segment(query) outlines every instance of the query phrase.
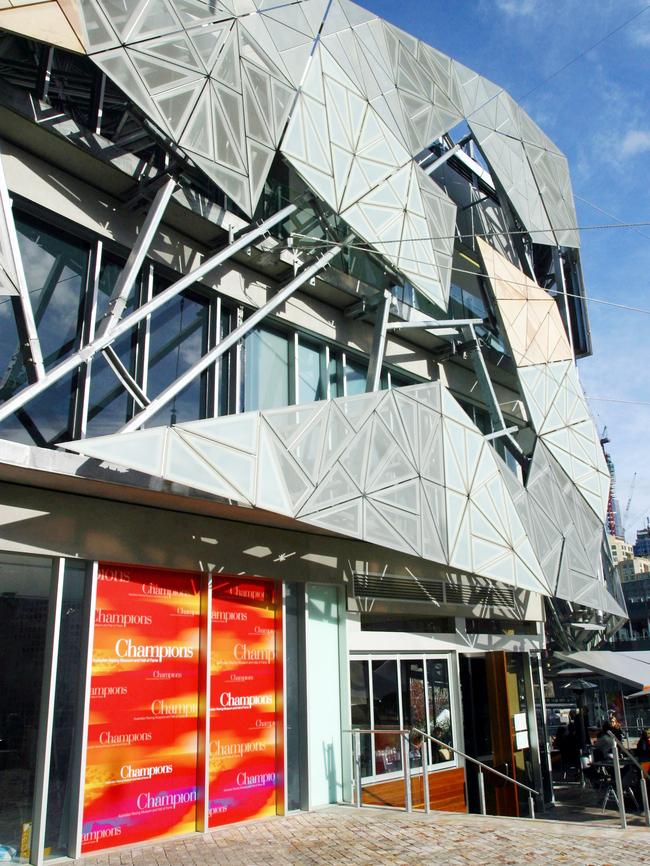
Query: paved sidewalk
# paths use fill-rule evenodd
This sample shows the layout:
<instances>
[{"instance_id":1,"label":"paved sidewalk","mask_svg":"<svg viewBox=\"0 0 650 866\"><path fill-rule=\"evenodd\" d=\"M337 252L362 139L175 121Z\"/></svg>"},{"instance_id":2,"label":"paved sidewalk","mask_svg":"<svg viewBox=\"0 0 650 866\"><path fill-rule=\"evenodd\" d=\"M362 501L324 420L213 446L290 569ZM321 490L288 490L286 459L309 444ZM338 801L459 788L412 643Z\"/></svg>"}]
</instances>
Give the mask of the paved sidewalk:
<instances>
[{"instance_id":1,"label":"paved sidewalk","mask_svg":"<svg viewBox=\"0 0 650 866\"><path fill-rule=\"evenodd\" d=\"M333 807L320 811L231 826L211 832L161 844L142 846L74 861L81 866L490 866L639 866L650 863L650 830L634 828L624 832L619 829L542 821L522 821L436 812L429 817L390 810L357 810L347 807Z\"/></svg>"}]
</instances>

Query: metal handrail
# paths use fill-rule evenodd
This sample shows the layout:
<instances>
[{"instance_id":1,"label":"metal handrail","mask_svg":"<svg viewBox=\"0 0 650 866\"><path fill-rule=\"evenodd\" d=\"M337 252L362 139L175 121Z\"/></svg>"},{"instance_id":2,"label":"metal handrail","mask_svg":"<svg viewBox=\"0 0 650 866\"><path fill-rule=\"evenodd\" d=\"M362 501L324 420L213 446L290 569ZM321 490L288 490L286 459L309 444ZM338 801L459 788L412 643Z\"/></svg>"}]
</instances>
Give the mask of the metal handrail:
<instances>
[{"instance_id":1,"label":"metal handrail","mask_svg":"<svg viewBox=\"0 0 650 866\"><path fill-rule=\"evenodd\" d=\"M607 735L611 740L614 747L612 750L613 766L620 820L622 829L626 829L627 825L619 755L619 750L627 756L638 769L641 775L641 781L640 786L643 804L646 826L650 827L650 806L648 798L648 791L644 780L650 781L650 777L640 764L635 755L632 754L628 748L624 746L612 732L608 730Z\"/></svg>"},{"instance_id":2,"label":"metal handrail","mask_svg":"<svg viewBox=\"0 0 650 866\"><path fill-rule=\"evenodd\" d=\"M364 728L342 729L343 733L353 734L354 761L356 796L356 805L360 808L362 804L362 789L360 765L360 734L392 734L402 736L402 759L404 774L405 796L405 803L406 811L412 811L410 763L408 754L404 748L404 741L411 743L413 733L421 736L459 755L479 767L479 794L481 814L486 815L486 808L483 769L517 786L526 790L528 794L530 817L535 818L534 796L540 796L538 791L502 773L477 759L417 728L408 729L372 728ZM430 811L428 768L426 749L421 749L422 761L424 804L426 814Z\"/></svg>"},{"instance_id":3,"label":"metal handrail","mask_svg":"<svg viewBox=\"0 0 650 866\"><path fill-rule=\"evenodd\" d=\"M526 790L532 795L539 796L539 792L533 789L521 782L495 769L489 765L482 762L477 759L446 743L417 728L413 728L412 731L421 735L441 746L453 752L462 756L465 760L469 761L494 774Z\"/></svg>"}]
</instances>

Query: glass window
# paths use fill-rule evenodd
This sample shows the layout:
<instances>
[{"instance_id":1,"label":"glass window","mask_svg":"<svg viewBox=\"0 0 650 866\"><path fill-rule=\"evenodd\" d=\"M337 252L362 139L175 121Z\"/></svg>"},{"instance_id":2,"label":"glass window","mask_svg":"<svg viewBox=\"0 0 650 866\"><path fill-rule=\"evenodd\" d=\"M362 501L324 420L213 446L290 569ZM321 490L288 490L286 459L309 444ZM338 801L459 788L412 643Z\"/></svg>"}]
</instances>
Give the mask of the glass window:
<instances>
[{"instance_id":1,"label":"glass window","mask_svg":"<svg viewBox=\"0 0 650 866\"><path fill-rule=\"evenodd\" d=\"M183 294L170 300L151 316L149 346L147 393L150 398L154 398L198 361L207 349L208 302L196 296ZM196 420L205 416L205 372L193 381L171 401L152 417L146 426L158 426L164 424L174 424L178 421ZM166 287L160 282L156 288L156 294Z\"/></svg>"},{"instance_id":2,"label":"glass window","mask_svg":"<svg viewBox=\"0 0 650 866\"><path fill-rule=\"evenodd\" d=\"M264 328L257 328L245 337L244 411L262 410L289 405L289 342L286 336Z\"/></svg>"},{"instance_id":3,"label":"glass window","mask_svg":"<svg viewBox=\"0 0 650 866\"><path fill-rule=\"evenodd\" d=\"M0 554L0 684L0 706L0 857L11 862L20 862L29 856L28 850L32 819L32 805L47 621L51 576L51 561L45 558Z\"/></svg>"},{"instance_id":4,"label":"glass window","mask_svg":"<svg viewBox=\"0 0 650 866\"><path fill-rule=\"evenodd\" d=\"M348 396L366 393L367 368L363 365L357 362L346 360L344 371L346 386L346 392Z\"/></svg>"},{"instance_id":5,"label":"glass window","mask_svg":"<svg viewBox=\"0 0 650 866\"><path fill-rule=\"evenodd\" d=\"M78 347L81 330L82 314L88 259L88 248L83 244L28 217L20 217L16 219L18 239L45 367L50 368Z\"/></svg>"},{"instance_id":6,"label":"glass window","mask_svg":"<svg viewBox=\"0 0 650 866\"><path fill-rule=\"evenodd\" d=\"M27 379L22 352L21 341L18 333L14 311L15 300L8 296L2 296L0 300L0 400L7 400L10 396L27 383Z\"/></svg>"},{"instance_id":7,"label":"glass window","mask_svg":"<svg viewBox=\"0 0 650 866\"><path fill-rule=\"evenodd\" d=\"M342 365L340 359L331 355L330 356L328 375L329 379L329 395L331 399L343 396L343 386Z\"/></svg>"},{"instance_id":8,"label":"glass window","mask_svg":"<svg viewBox=\"0 0 650 866\"><path fill-rule=\"evenodd\" d=\"M351 713L352 727L369 729L371 726L370 699L368 665L367 661L360 661L352 660L350 665ZM369 734L360 734L361 772L362 776L372 775L371 739Z\"/></svg>"},{"instance_id":9,"label":"glass window","mask_svg":"<svg viewBox=\"0 0 650 866\"><path fill-rule=\"evenodd\" d=\"M416 727L420 730L426 730L426 702L424 676L424 662L420 659L402 661L400 667L402 697L403 727L408 728ZM422 766L421 749L412 745L410 755L410 767Z\"/></svg>"},{"instance_id":10,"label":"glass window","mask_svg":"<svg viewBox=\"0 0 650 866\"><path fill-rule=\"evenodd\" d=\"M444 743L452 744L452 723L448 669L447 660L434 660L428 659L426 663L427 677L429 724L429 734ZM431 759L433 763L438 763L451 760L453 755L450 751L441 746L431 743Z\"/></svg>"},{"instance_id":11,"label":"glass window","mask_svg":"<svg viewBox=\"0 0 650 866\"><path fill-rule=\"evenodd\" d=\"M119 380L102 354L98 353L93 358L90 364L90 395L86 430L88 436L96 436L114 433L129 420L132 414L132 399ZM118 260L103 255L98 282L97 311L97 323L99 323L107 308L109 299L123 266ZM127 370L135 377L136 371L136 350L138 329L134 328L131 332L123 335L113 342L112 347ZM124 315L130 313L135 307L135 297L140 287L136 284L129 295Z\"/></svg>"},{"instance_id":12,"label":"glass window","mask_svg":"<svg viewBox=\"0 0 650 866\"><path fill-rule=\"evenodd\" d=\"M305 342L300 338L298 354L298 402L301 403L317 401L325 398L325 384L322 380L322 352L321 347Z\"/></svg>"},{"instance_id":13,"label":"glass window","mask_svg":"<svg viewBox=\"0 0 650 866\"><path fill-rule=\"evenodd\" d=\"M400 716L397 662L393 660L372 661L373 712L374 716L374 727L378 729L383 727L396 729L400 727ZM397 771L402 768L401 745L400 736L395 734L375 734L375 771L376 775Z\"/></svg>"}]
</instances>

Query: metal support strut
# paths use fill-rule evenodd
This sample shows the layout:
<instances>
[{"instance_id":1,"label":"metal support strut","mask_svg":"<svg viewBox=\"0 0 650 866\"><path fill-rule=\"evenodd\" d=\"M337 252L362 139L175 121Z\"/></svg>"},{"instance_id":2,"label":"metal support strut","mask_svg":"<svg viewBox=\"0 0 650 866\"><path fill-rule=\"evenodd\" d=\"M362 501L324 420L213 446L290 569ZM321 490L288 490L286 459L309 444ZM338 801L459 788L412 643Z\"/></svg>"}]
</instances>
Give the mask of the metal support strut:
<instances>
[{"instance_id":1,"label":"metal support strut","mask_svg":"<svg viewBox=\"0 0 650 866\"><path fill-rule=\"evenodd\" d=\"M341 245L336 245L330 249L314 263L301 272L285 286L269 301L250 315L241 325L233 330L195 364L173 382L164 390L145 408L121 428L120 432L129 432L137 429L168 403L193 380L233 346L267 316L280 306L301 286L327 265L341 251Z\"/></svg>"},{"instance_id":2,"label":"metal support strut","mask_svg":"<svg viewBox=\"0 0 650 866\"><path fill-rule=\"evenodd\" d=\"M97 338L50 370L41 378L21 391L3 404L0 408L0 423L52 385L84 363L119 337L218 266L289 216L297 209L296 205L289 205L238 238L238 239L210 257L190 273L182 277L162 292L115 324L111 331Z\"/></svg>"}]
</instances>

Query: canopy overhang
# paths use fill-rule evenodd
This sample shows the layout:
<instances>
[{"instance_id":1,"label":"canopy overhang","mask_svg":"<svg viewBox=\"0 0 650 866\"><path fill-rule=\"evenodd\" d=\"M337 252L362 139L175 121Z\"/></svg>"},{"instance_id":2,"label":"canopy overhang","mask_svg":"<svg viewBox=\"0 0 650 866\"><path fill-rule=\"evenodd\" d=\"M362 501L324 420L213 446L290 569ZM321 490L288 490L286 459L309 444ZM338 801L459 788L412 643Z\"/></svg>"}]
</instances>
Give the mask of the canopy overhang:
<instances>
[{"instance_id":1,"label":"canopy overhang","mask_svg":"<svg viewBox=\"0 0 650 866\"><path fill-rule=\"evenodd\" d=\"M598 651L581 651L572 653L556 653L555 658L598 674L609 677L643 692L650 689L650 651L628 652Z\"/></svg>"}]
</instances>

